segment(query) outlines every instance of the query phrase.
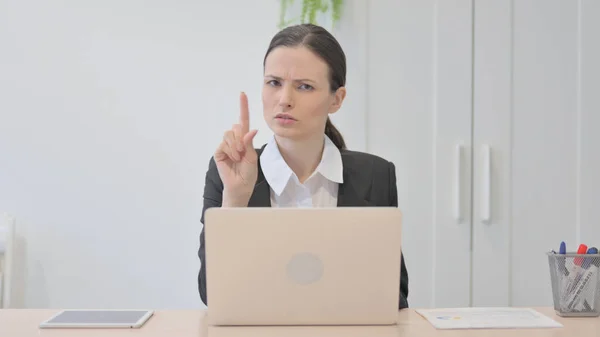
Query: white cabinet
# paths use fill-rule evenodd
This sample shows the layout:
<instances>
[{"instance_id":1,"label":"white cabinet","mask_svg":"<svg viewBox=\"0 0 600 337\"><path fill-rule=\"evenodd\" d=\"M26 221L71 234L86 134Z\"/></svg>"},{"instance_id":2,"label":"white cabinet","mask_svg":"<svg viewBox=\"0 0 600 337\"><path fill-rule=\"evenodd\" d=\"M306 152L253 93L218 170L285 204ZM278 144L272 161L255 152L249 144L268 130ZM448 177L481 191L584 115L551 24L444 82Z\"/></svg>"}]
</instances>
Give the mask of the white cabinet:
<instances>
[{"instance_id":1,"label":"white cabinet","mask_svg":"<svg viewBox=\"0 0 600 337\"><path fill-rule=\"evenodd\" d=\"M546 305L552 303L547 262L543 254L565 240L572 251L580 242L600 246L600 216L592 208L600 203L600 136L592 131L600 129L600 104L599 95L600 61L600 3L596 1L529 0L508 2L475 2L474 129L475 163L479 162L477 148L488 141L495 144L497 153L493 169L493 197L492 222L489 226L479 225L481 198L474 198L473 219L473 305L503 304L502 298L489 291L489 285L494 285L504 297L505 305ZM480 180L475 166L475 191ZM503 266L494 272L493 265Z\"/></svg>"},{"instance_id":2,"label":"white cabinet","mask_svg":"<svg viewBox=\"0 0 600 337\"><path fill-rule=\"evenodd\" d=\"M594 211L600 204L600 133L600 102L600 20L600 1L530 0L526 1L418 0L379 0L369 2L368 21L367 149L396 163L400 206L404 212L404 251L410 278L409 302L412 307L515 305L548 305L552 304L547 260L544 254L564 240L572 250L581 242L600 246L600 215Z\"/></svg>"}]
</instances>

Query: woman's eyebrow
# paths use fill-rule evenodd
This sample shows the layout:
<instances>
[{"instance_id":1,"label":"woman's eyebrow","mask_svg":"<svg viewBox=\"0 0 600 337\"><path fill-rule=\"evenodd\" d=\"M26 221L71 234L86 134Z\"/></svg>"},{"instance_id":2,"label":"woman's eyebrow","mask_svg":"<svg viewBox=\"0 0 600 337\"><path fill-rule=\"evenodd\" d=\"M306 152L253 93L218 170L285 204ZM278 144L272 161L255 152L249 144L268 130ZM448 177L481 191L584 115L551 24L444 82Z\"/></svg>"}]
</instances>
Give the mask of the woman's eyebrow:
<instances>
[{"instance_id":1,"label":"woman's eyebrow","mask_svg":"<svg viewBox=\"0 0 600 337\"><path fill-rule=\"evenodd\" d=\"M316 81L309 79L294 79L294 81L299 82L311 82L316 83ZM277 76L271 75L266 75L265 77L271 78L280 81L282 81L282 78Z\"/></svg>"}]
</instances>

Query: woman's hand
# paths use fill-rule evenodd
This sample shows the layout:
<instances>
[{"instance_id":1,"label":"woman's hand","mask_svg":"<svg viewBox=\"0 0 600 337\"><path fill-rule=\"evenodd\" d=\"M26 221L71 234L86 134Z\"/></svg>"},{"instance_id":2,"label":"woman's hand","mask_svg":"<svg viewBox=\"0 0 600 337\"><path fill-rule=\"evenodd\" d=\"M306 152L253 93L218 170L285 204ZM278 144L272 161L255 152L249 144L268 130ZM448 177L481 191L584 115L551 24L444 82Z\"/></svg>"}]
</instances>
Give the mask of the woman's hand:
<instances>
[{"instance_id":1,"label":"woman's hand","mask_svg":"<svg viewBox=\"0 0 600 337\"><path fill-rule=\"evenodd\" d=\"M248 100L245 93L240 93L240 119L239 124L234 124L231 130L226 131L224 135L223 140L215 152L214 157L220 177L224 185L222 206L227 207L246 207L251 196L257 179L258 171L258 157L253 145L253 139L257 133L257 130L249 131L249 119Z\"/></svg>"}]
</instances>

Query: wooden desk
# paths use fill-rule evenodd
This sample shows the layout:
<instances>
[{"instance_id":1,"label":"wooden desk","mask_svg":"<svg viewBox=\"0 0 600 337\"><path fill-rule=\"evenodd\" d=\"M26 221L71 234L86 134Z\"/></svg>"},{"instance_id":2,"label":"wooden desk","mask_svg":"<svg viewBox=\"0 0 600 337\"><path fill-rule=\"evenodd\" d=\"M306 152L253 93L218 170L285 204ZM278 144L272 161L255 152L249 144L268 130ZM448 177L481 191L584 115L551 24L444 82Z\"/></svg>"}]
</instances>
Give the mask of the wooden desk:
<instances>
[{"instance_id":1,"label":"wooden desk","mask_svg":"<svg viewBox=\"0 0 600 337\"><path fill-rule=\"evenodd\" d=\"M102 336L118 337L122 336L191 337L239 337L246 336L269 337L384 337L413 336L446 336L450 337L459 336L510 336L543 337L576 336L595 337L600 335L600 318L563 318L555 315L551 308L534 308L539 311L562 323L565 328L543 329L497 330L437 330L413 310L404 310L400 312L400 322L397 326L385 327L242 327L209 327L204 322L205 311L184 310L180 311L157 311L151 319L141 329L87 329L83 331L79 329L39 329L38 324L55 314L57 310L11 309L0 310L0 336L4 337L57 336L65 337L76 336Z\"/></svg>"}]
</instances>

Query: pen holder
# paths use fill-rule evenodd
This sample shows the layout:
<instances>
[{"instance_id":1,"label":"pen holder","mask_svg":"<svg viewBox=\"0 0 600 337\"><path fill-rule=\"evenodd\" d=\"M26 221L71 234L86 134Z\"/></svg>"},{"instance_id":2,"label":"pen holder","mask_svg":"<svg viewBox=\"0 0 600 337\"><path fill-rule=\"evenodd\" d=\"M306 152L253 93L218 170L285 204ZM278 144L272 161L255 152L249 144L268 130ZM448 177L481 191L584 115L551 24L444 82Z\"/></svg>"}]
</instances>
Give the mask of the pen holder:
<instances>
[{"instance_id":1,"label":"pen holder","mask_svg":"<svg viewBox=\"0 0 600 337\"><path fill-rule=\"evenodd\" d=\"M600 317L600 254L578 254L572 253L562 254L558 254L554 252L548 252L548 258L550 271L554 308L557 315L565 317Z\"/></svg>"}]
</instances>

